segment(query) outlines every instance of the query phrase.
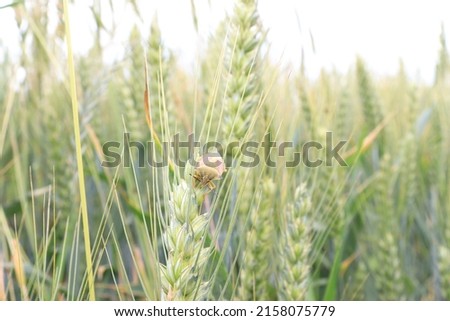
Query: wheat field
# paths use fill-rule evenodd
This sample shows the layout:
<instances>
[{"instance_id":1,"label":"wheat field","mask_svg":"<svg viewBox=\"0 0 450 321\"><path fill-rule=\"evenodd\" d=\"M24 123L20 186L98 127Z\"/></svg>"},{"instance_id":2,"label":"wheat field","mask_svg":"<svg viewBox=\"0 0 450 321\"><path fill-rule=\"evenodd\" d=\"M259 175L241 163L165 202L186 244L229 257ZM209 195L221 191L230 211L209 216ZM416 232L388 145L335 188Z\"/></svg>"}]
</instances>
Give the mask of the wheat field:
<instances>
[{"instance_id":1,"label":"wheat field","mask_svg":"<svg viewBox=\"0 0 450 321\"><path fill-rule=\"evenodd\" d=\"M450 300L450 60L442 30L434 83L428 84L408 78L401 61L396 76L375 76L362 57L354 57L354 65L345 73L323 69L316 80L305 75L306 59L298 69L282 68L269 58L270 43L255 0L235 0L234 8L207 41L195 74L186 70L166 44L157 18L140 13L137 1L126 1L135 11L136 19L152 20L148 38L130 20L131 29L123 56L111 63L104 60L105 36L113 32L102 21L101 9L113 2L92 1L90 21L95 24L93 45L86 54L74 53L71 35L76 24L70 22L72 6L66 1L15 1L0 9L14 11L15 25L8 27L19 35L20 53L1 48L0 64L0 300ZM213 166L201 157L210 155L218 166ZM187 144L177 150L176 140ZM189 139L199 143L187 148ZM193 9L192 20L200 19Z\"/></svg>"}]
</instances>

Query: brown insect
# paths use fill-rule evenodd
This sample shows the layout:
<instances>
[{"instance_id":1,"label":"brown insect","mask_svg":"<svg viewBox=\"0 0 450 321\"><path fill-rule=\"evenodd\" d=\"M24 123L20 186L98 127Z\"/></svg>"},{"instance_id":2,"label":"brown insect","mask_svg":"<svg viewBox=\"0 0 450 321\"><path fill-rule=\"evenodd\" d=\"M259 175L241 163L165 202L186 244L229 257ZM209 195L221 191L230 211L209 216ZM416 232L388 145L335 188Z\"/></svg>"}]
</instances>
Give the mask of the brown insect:
<instances>
[{"instance_id":1,"label":"brown insect","mask_svg":"<svg viewBox=\"0 0 450 321\"><path fill-rule=\"evenodd\" d=\"M224 160L222 158L218 153L208 153L210 154L205 154L197 158L197 165L192 176L196 181L196 186L208 187L210 191L216 188L216 186L213 182L213 180L217 180L221 178L224 171L226 171Z\"/></svg>"}]
</instances>

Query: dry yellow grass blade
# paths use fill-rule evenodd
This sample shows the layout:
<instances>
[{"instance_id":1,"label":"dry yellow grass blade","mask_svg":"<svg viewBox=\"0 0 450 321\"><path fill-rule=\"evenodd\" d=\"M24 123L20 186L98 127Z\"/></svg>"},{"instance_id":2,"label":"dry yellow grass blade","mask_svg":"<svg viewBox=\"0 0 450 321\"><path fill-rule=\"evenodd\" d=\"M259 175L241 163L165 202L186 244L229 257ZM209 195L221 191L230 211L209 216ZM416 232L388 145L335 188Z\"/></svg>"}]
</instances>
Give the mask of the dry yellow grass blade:
<instances>
[{"instance_id":1,"label":"dry yellow grass blade","mask_svg":"<svg viewBox=\"0 0 450 321\"><path fill-rule=\"evenodd\" d=\"M10 258L15 274L15 280L17 280L18 285L20 289L21 295L21 299L25 300L29 299L25 272L24 268L26 260L26 257L21 247L20 242L17 236L15 236L8 224L3 208L0 207L0 229L1 233L5 238L7 242L10 253ZM6 291L1 282L0 285L0 299L3 293L6 298ZM0 265L0 278L3 273L3 269ZM3 260L0 256L0 264L2 264Z\"/></svg>"},{"instance_id":2,"label":"dry yellow grass blade","mask_svg":"<svg viewBox=\"0 0 450 321\"><path fill-rule=\"evenodd\" d=\"M83 232L85 248L89 293L89 298L92 302L96 299L95 295L94 274L92 260L91 246L90 241L88 212L86 196L85 185L83 162L81 144L79 118L79 109L78 104L75 71L73 56L72 43L70 29L70 24L67 0L64 0L64 15L66 34L66 42L68 54L68 62L70 86L70 90L72 102L73 120L77 162L79 186L81 204L81 211L83 226Z\"/></svg>"},{"instance_id":3,"label":"dry yellow grass blade","mask_svg":"<svg viewBox=\"0 0 450 321\"><path fill-rule=\"evenodd\" d=\"M4 281L5 277L4 272L4 260L5 260L1 252L0 255L0 301L6 301L7 297L6 295L6 291Z\"/></svg>"},{"instance_id":4,"label":"dry yellow grass blade","mask_svg":"<svg viewBox=\"0 0 450 321\"><path fill-rule=\"evenodd\" d=\"M367 151L369 148L375 141L381 132L395 115L396 113L387 117L377 126L364 138L362 143L361 146L354 146L343 155L343 159L346 160L358 153L361 154Z\"/></svg>"},{"instance_id":5,"label":"dry yellow grass blade","mask_svg":"<svg viewBox=\"0 0 450 321\"><path fill-rule=\"evenodd\" d=\"M22 251L19 240L15 237L10 241L10 245L11 257L16 277L21 293L23 300L29 300L28 293L26 278L24 268L24 263Z\"/></svg>"}]
</instances>

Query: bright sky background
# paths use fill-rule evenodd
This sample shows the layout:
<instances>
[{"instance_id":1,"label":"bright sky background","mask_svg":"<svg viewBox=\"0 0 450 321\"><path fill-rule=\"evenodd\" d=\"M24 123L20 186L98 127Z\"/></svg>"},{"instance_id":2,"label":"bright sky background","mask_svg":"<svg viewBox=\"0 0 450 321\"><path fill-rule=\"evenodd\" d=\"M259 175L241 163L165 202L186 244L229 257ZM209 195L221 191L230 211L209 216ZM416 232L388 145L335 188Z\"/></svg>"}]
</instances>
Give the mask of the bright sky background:
<instances>
[{"instance_id":1,"label":"bright sky background","mask_svg":"<svg viewBox=\"0 0 450 321\"><path fill-rule=\"evenodd\" d=\"M394 1L380 0L375 1L331 0L259 0L259 11L265 27L269 29L268 42L271 47L271 55L273 59L287 65L299 66L302 46L305 51L307 73L312 77L316 76L322 67L331 68L344 72L354 63L357 54L361 55L368 64L369 68L378 75L388 75L396 73L401 58L410 77L431 82L434 77L434 70L439 47L439 38L442 22L448 38L450 23L450 0L405 1L399 0ZM165 44L177 53L182 65L194 71L198 55L217 25L233 7L233 0L194 0L199 24L199 33L195 33L190 0L172 0L138 1L145 22L143 23L134 18L132 8L122 0L115 0L115 17L120 20L115 39L109 44L107 53L108 59L113 60L124 52L124 46L132 25L137 24L146 38L152 17L157 13ZM95 28L92 17L86 5L92 1L75 1L71 14L74 36L74 46L78 52L85 52L89 47L89 36ZM0 13L0 41L13 49L18 38L14 18L11 9L2 9ZM106 21L111 18L111 13L104 12ZM0 0L0 5L12 0ZM314 41L314 51L311 39L310 33ZM103 4L107 8L107 0Z\"/></svg>"}]
</instances>

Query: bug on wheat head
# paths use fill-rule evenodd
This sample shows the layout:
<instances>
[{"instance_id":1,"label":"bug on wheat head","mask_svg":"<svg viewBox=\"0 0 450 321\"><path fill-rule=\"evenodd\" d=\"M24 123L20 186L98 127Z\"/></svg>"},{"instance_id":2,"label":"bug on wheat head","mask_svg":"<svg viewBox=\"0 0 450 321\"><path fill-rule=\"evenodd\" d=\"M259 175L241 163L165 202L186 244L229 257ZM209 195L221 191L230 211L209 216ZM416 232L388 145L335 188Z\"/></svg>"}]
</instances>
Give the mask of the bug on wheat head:
<instances>
[{"instance_id":1,"label":"bug on wheat head","mask_svg":"<svg viewBox=\"0 0 450 321\"><path fill-rule=\"evenodd\" d=\"M195 179L194 186L207 187L211 191L216 187L213 181L221 178L223 173L226 171L225 164L223 158L217 153L207 153L197 158L194 173L192 176Z\"/></svg>"}]
</instances>

